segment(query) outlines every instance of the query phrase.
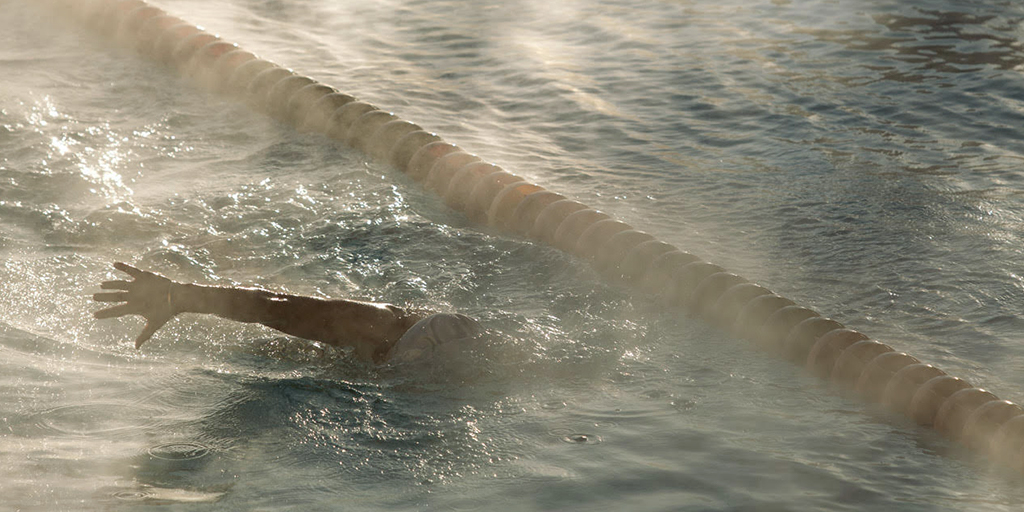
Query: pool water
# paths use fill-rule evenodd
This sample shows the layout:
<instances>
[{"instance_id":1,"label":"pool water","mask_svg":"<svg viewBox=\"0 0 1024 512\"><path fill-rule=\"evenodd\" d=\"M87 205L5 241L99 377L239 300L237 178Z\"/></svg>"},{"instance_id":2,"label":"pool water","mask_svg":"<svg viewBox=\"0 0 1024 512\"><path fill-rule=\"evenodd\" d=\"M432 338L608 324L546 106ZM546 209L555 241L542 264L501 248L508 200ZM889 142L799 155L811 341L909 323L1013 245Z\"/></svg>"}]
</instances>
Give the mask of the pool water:
<instances>
[{"instance_id":1,"label":"pool water","mask_svg":"<svg viewBox=\"0 0 1024 512\"><path fill-rule=\"evenodd\" d=\"M201 92L172 73L25 2L0 0L0 504L10 510L206 509L240 510L1017 510L1024 497L1019 476L992 469L930 431L834 393L808 374L702 322L663 310L648 298L605 282L585 263L552 248L475 226L411 179L321 136L297 133L228 99ZM918 1L484 1L168 0L152 3L259 54L399 115L539 185L581 201L1017 403L1024 399L1024 87L1024 3ZM188 283L256 286L293 293L384 301L470 314L496 335L452 372L366 366L340 351L255 326L196 316L176 318L139 351L132 346L141 320L93 320L98 282L115 277L113 261L126 261Z\"/></svg>"}]
</instances>

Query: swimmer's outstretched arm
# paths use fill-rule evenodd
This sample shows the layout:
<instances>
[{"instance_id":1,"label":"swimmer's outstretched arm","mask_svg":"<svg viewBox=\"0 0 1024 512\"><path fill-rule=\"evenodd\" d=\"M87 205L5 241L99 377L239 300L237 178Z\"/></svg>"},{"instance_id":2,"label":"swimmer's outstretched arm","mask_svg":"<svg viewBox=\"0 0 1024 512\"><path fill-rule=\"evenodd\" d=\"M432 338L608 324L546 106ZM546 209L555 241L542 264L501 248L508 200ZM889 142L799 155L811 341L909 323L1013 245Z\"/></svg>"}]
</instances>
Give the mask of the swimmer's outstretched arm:
<instances>
[{"instance_id":1,"label":"swimmer's outstretched arm","mask_svg":"<svg viewBox=\"0 0 1024 512\"><path fill-rule=\"evenodd\" d=\"M123 303L94 312L96 318L111 318L134 314L142 316L148 321L135 343L137 349L169 320L179 313L195 313L210 314L242 322L259 323L291 335L344 347L353 347L358 357L379 362L400 336L424 315L391 305L340 299L326 299L277 293L259 289L220 287L178 283L160 275L138 269L123 263L115 263L114 267L132 277L131 281L116 280L103 282L100 288L120 291L94 294L95 301Z\"/></svg>"}]
</instances>

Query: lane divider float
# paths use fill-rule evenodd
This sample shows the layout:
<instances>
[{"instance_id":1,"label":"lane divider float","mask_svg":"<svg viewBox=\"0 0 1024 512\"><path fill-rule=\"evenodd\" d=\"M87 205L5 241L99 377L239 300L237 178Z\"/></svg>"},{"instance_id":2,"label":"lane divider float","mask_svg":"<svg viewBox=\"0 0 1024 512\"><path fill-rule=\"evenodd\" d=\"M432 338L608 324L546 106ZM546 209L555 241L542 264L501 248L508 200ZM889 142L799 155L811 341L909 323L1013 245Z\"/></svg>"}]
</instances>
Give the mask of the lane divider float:
<instances>
[{"instance_id":1,"label":"lane divider float","mask_svg":"<svg viewBox=\"0 0 1024 512\"><path fill-rule=\"evenodd\" d=\"M396 115L261 57L141 0L49 0L54 7L114 43L175 71L202 89L246 103L250 107L300 131L320 133L390 165L439 195L447 205L466 214L473 221L554 247L585 260L607 280L648 293L667 307L692 315L753 342L757 348L804 366L810 373L826 381L835 392L871 402L908 417L1000 465L1024 472L1024 408L860 333L712 263L708 263L600 211L529 182Z\"/></svg>"}]
</instances>

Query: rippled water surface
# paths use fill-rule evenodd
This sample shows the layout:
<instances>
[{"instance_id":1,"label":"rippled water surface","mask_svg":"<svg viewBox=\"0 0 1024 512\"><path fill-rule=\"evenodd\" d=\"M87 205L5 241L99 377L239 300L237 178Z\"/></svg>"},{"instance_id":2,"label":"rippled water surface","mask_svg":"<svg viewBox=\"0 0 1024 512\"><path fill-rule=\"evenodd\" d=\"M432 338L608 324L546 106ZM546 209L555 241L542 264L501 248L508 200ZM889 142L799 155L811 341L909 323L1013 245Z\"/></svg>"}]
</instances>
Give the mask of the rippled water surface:
<instances>
[{"instance_id":1,"label":"rippled water surface","mask_svg":"<svg viewBox=\"0 0 1024 512\"><path fill-rule=\"evenodd\" d=\"M227 510L1019 510L1021 480L987 469L928 431L832 394L815 379L697 321L664 313L641 297L602 282L585 264L544 246L478 229L406 177L320 137L298 134L231 101L195 90L174 75L21 1L0 0L0 493L4 509L80 510L164 507ZM244 47L409 119L526 178L604 211L1011 400L1024 400L1024 136L1024 8L1019 2L919 1L378 1L168 0L154 3ZM259 286L296 293L380 300L466 312L501 334L481 359L456 374L416 373L363 366L343 353L262 329L199 316L176 319L139 352L130 343L141 326L136 319L93 321L90 296L119 259L186 281Z\"/></svg>"}]
</instances>

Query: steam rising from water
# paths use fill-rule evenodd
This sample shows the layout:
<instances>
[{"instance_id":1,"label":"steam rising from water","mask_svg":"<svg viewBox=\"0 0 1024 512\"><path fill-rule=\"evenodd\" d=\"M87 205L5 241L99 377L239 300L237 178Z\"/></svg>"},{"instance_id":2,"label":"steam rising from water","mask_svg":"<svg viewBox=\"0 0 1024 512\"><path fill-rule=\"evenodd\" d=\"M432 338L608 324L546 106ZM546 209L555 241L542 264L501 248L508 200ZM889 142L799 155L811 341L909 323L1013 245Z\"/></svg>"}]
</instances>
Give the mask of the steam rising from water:
<instances>
[{"instance_id":1,"label":"steam rising from water","mask_svg":"<svg viewBox=\"0 0 1024 512\"><path fill-rule=\"evenodd\" d=\"M970 476L954 461L932 457L942 446L902 426L870 421L858 407L821 392L786 364L772 362L695 322L664 317L561 254L527 243L481 233L402 177L319 140L287 132L241 107L195 93L170 75L75 33L42 29L35 11L4 4L6 67L0 139L0 236L5 400L0 428L20 445L0 460L12 503L69 503L96 491L96 501L136 497L157 502L220 500L239 509L285 503L335 503L339 495L358 508L482 507L514 497L525 509L634 501L649 506L831 508L852 498L856 506L1001 506L1019 493ZM1012 201L1020 150L1001 130L1016 123L1016 102L995 74L994 93L981 97L984 125L951 106L935 113L928 104L964 105L972 86L936 63L955 60L956 52L929 54L914 32L978 25L965 17L951 24L899 22L932 17L922 10L877 21L803 6L675 5L512 4L466 12L455 4L218 5L192 2L167 5L270 57L411 118L551 189L570 193L744 275L755 277L917 353L1005 390L1021 389L1014 339L1019 326L1021 209ZM259 285L299 293L396 301L467 311L504 335L474 374L455 381L363 367L334 351L211 319L182 318L141 354L126 344L137 324L95 323L86 295L115 259L128 259L183 280ZM1020 51L988 41L1011 64ZM998 19L980 25L1003 33Z\"/></svg>"}]
</instances>

